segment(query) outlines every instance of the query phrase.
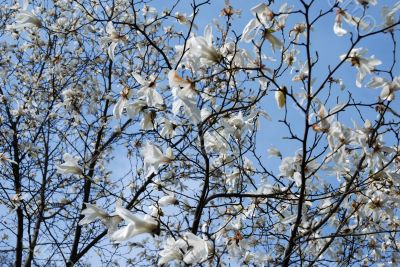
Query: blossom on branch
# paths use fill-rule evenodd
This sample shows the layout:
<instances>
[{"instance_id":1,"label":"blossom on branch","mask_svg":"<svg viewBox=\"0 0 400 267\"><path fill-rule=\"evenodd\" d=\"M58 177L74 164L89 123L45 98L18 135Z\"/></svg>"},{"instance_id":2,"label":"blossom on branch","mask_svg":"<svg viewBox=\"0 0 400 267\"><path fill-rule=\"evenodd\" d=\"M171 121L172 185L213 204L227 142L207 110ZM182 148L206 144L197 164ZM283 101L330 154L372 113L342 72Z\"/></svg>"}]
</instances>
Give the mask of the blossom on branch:
<instances>
[{"instance_id":1,"label":"blossom on branch","mask_svg":"<svg viewBox=\"0 0 400 267\"><path fill-rule=\"evenodd\" d=\"M362 82L367 74L371 74L375 69L375 67L383 63L372 55L370 58L365 58L364 56L368 51L367 49L361 48L355 48L350 51L349 55L341 55L340 58L341 60L345 60L351 63L351 65L357 69L358 71L356 79L356 84L357 88L362 86Z\"/></svg>"},{"instance_id":2,"label":"blossom on branch","mask_svg":"<svg viewBox=\"0 0 400 267\"><path fill-rule=\"evenodd\" d=\"M147 171L147 175L149 175L158 171L159 167L163 165L164 164L168 164L175 159L172 152L172 148L167 148L165 155L162 152L158 147L148 142L146 144L141 151L141 154L143 158L144 166L144 170Z\"/></svg>"},{"instance_id":3,"label":"blossom on branch","mask_svg":"<svg viewBox=\"0 0 400 267\"><path fill-rule=\"evenodd\" d=\"M198 37L192 36L188 41L188 50L190 57L194 58L199 59L201 63L207 65L211 65L217 63L221 60L221 55L219 51L213 46L213 40L212 29L211 25L207 25L204 30L204 36L196 36Z\"/></svg>"},{"instance_id":4,"label":"blossom on branch","mask_svg":"<svg viewBox=\"0 0 400 267\"><path fill-rule=\"evenodd\" d=\"M64 174L73 174L80 175L83 173L82 169L79 165L78 163L79 159L74 157L68 153L66 153L63 155L64 163L56 165L57 171L57 173Z\"/></svg>"},{"instance_id":5,"label":"blossom on branch","mask_svg":"<svg viewBox=\"0 0 400 267\"><path fill-rule=\"evenodd\" d=\"M42 22L38 16L36 15L34 11L31 11L33 12L27 10L29 5L29 0L25 0L23 4L22 8L16 16L15 18L16 22L16 24L7 26L7 29L12 30L17 30L25 28L33 28L37 27L38 28L42 27Z\"/></svg>"},{"instance_id":6,"label":"blossom on branch","mask_svg":"<svg viewBox=\"0 0 400 267\"><path fill-rule=\"evenodd\" d=\"M106 28L106 32L108 35L107 37L103 37L100 42L106 43L110 43L107 50L108 55L110 59L110 60L114 61L115 57L114 51L118 43L127 43L128 39L128 35L122 35L116 31L111 20L107 24Z\"/></svg>"},{"instance_id":7,"label":"blossom on branch","mask_svg":"<svg viewBox=\"0 0 400 267\"><path fill-rule=\"evenodd\" d=\"M158 234L158 222L151 216L146 214L144 217L140 217L134 214L128 210L118 205L117 205L115 213L117 215L127 222L126 226L115 231L110 237L111 240L118 242L125 241L137 235L146 233L151 234Z\"/></svg>"}]
</instances>

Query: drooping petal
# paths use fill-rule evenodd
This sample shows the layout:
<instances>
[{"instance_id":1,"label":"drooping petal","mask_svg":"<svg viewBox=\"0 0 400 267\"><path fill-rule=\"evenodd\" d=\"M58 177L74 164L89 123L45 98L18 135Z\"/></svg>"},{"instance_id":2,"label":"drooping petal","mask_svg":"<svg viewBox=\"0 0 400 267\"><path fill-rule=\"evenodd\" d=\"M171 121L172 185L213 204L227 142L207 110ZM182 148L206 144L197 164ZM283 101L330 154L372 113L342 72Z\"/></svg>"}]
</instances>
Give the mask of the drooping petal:
<instances>
[{"instance_id":1,"label":"drooping petal","mask_svg":"<svg viewBox=\"0 0 400 267\"><path fill-rule=\"evenodd\" d=\"M249 21L249 22L245 27L242 34L241 40L246 42L248 43L252 41L257 31L253 31L261 25L259 21L257 19L253 19Z\"/></svg>"},{"instance_id":2,"label":"drooping petal","mask_svg":"<svg viewBox=\"0 0 400 267\"><path fill-rule=\"evenodd\" d=\"M118 101L114 107L113 111L113 115L116 119L120 119L122 115L123 110L127 102L127 99L123 97L120 97Z\"/></svg>"},{"instance_id":3,"label":"drooping petal","mask_svg":"<svg viewBox=\"0 0 400 267\"><path fill-rule=\"evenodd\" d=\"M78 224L81 225L88 224L98 219L102 219L107 217L109 216L107 212L100 208L95 205L89 203L85 203L86 207L84 210L82 210L81 214L85 217L81 219Z\"/></svg>"},{"instance_id":4,"label":"drooping petal","mask_svg":"<svg viewBox=\"0 0 400 267\"><path fill-rule=\"evenodd\" d=\"M77 159L73 157L68 153L63 154L63 158L65 162L61 164L57 164L56 166L57 170L57 173L64 174L75 174L79 175L82 174L82 170L78 163L78 159Z\"/></svg>"},{"instance_id":5,"label":"drooping petal","mask_svg":"<svg viewBox=\"0 0 400 267\"><path fill-rule=\"evenodd\" d=\"M387 80L383 78L378 76L374 76L371 80L366 86L370 88L375 88L382 87L386 82L387 84Z\"/></svg>"},{"instance_id":6,"label":"drooping petal","mask_svg":"<svg viewBox=\"0 0 400 267\"><path fill-rule=\"evenodd\" d=\"M134 72L132 72L132 75L138 83L142 85L146 85L147 84L145 80L138 74Z\"/></svg>"},{"instance_id":7,"label":"drooping petal","mask_svg":"<svg viewBox=\"0 0 400 267\"><path fill-rule=\"evenodd\" d=\"M108 53L108 55L111 61L114 61L115 57L115 49L118 43L116 42L112 42L109 46L107 51Z\"/></svg>"}]
</instances>

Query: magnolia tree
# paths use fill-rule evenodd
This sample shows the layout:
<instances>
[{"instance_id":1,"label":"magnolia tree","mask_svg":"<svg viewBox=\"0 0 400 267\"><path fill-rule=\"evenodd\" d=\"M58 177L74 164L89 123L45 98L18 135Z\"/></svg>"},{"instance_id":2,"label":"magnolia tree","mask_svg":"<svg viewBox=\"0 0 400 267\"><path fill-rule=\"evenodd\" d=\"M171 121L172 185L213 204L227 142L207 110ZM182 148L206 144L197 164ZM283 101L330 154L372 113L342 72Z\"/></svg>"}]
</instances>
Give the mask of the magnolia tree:
<instances>
[{"instance_id":1,"label":"magnolia tree","mask_svg":"<svg viewBox=\"0 0 400 267\"><path fill-rule=\"evenodd\" d=\"M400 126L399 103L395 96L400 87L397 49L400 2L370 0L292 1L268 1L258 2L195 0L176 1L81 0L26 1L0 0L0 205L0 262L17 266L155 266L220 266L233 265L270 266L310 266L399 264L400 147Z\"/></svg>"}]
</instances>

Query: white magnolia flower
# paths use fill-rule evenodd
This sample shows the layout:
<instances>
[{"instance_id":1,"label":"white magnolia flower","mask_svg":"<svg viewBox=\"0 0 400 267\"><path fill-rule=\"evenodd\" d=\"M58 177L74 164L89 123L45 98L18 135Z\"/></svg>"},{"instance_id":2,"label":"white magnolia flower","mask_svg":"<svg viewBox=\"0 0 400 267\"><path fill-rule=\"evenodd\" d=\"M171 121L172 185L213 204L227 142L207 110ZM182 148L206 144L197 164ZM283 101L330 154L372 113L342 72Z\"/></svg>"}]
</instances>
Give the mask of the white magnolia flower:
<instances>
[{"instance_id":1,"label":"white magnolia flower","mask_svg":"<svg viewBox=\"0 0 400 267\"><path fill-rule=\"evenodd\" d=\"M393 81L390 81L381 77L373 77L371 81L367 84L367 87L374 88L383 88L380 95L380 99L384 100L388 100L391 101L395 99L395 92L400 90L400 77L398 76L393 79Z\"/></svg>"},{"instance_id":2,"label":"white magnolia flower","mask_svg":"<svg viewBox=\"0 0 400 267\"><path fill-rule=\"evenodd\" d=\"M267 254L258 253L254 253L247 251L244 256L243 259L243 263L247 266L249 266L249 263L252 262L254 263L254 266L268 266L268 263L272 261L273 257Z\"/></svg>"},{"instance_id":3,"label":"white magnolia flower","mask_svg":"<svg viewBox=\"0 0 400 267\"><path fill-rule=\"evenodd\" d=\"M289 66L293 68L291 68L291 72L292 74L294 64L297 60L297 56L300 52L299 50L295 49L294 49L290 51L286 51L283 56L283 61Z\"/></svg>"},{"instance_id":4,"label":"white magnolia flower","mask_svg":"<svg viewBox=\"0 0 400 267\"><path fill-rule=\"evenodd\" d=\"M248 241L244 239L240 232L240 231L237 230L234 237L232 237L228 238L227 243L227 248L229 255L231 255L233 257L242 257L245 255L246 251L249 251L249 246Z\"/></svg>"},{"instance_id":5,"label":"white magnolia flower","mask_svg":"<svg viewBox=\"0 0 400 267\"><path fill-rule=\"evenodd\" d=\"M147 108L147 103L144 101L146 100L138 99L136 101L132 103L128 103L126 106L127 115L131 118L133 119Z\"/></svg>"},{"instance_id":6,"label":"white magnolia flower","mask_svg":"<svg viewBox=\"0 0 400 267\"><path fill-rule=\"evenodd\" d=\"M199 264L207 260L210 249L208 242L197 236L189 232L184 232L181 239L175 240L169 237L164 245L164 249L160 253L161 258L159 259L158 266L174 261L182 262L187 265L194 265Z\"/></svg>"},{"instance_id":7,"label":"white magnolia flower","mask_svg":"<svg viewBox=\"0 0 400 267\"><path fill-rule=\"evenodd\" d=\"M187 246L186 242L182 239L175 240L172 238L168 238L165 244L164 245L163 250L159 252L160 258L157 264L160 266L164 264L166 264L172 261L182 261L184 255L182 251Z\"/></svg>"},{"instance_id":8,"label":"white magnolia flower","mask_svg":"<svg viewBox=\"0 0 400 267\"><path fill-rule=\"evenodd\" d=\"M57 170L57 173L64 174L75 174L79 175L82 174L82 169L79 165L78 163L79 159L77 158L72 157L69 153L65 153L63 156L63 158L65 162L61 164L57 164L56 166Z\"/></svg>"},{"instance_id":9,"label":"white magnolia flower","mask_svg":"<svg viewBox=\"0 0 400 267\"><path fill-rule=\"evenodd\" d=\"M17 165L17 162L14 161L5 156L5 154L4 153L0 153L0 164L5 164L7 162Z\"/></svg>"},{"instance_id":10,"label":"white magnolia flower","mask_svg":"<svg viewBox=\"0 0 400 267\"><path fill-rule=\"evenodd\" d=\"M107 43L111 42L111 43L108 48L108 53L109 57L113 62L115 57L114 52L116 47L121 41L121 43L125 43L128 41L128 37L126 35L122 35L117 32L114 27L112 21L109 21L107 24L106 28L106 32L108 35L108 37L106 37L102 38L102 42Z\"/></svg>"},{"instance_id":11,"label":"white magnolia flower","mask_svg":"<svg viewBox=\"0 0 400 267\"><path fill-rule=\"evenodd\" d=\"M174 205L178 204L178 200L176 198L174 194L170 194L163 197L158 200L158 205L161 207L169 206L170 205Z\"/></svg>"},{"instance_id":12,"label":"white magnolia flower","mask_svg":"<svg viewBox=\"0 0 400 267\"><path fill-rule=\"evenodd\" d=\"M274 16L273 12L270 9L265 3L261 3L251 8L252 15L256 18L254 18L248 22L243 31L241 39L242 40L246 42L251 42L261 28L263 24L269 24L272 20Z\"/></svg>"},{"instance_id":13,"label":"white magnolia flower","mask_svg":"<svg viewBox=\"0 0 400 267\"><path fill-rule=\"evenodd\" d=\"M221 55L217 49L213 46L212 42L213 38L212 31L212 27L209 25L207 25L204 30L204 36L196 36L198 37L192 36L188 41L188 46L189 50L188 50L190 57L200 60L200 63L207 65L211 65L220 61Z\"/></svg>"},{"instance_id":14,"label":"white magnolia flower","mask_svg":"<svg viewBox=\"0 0 400 267\"><path fill-rule=\"evenodd\" d=\"M23 195L20 193L13 195L10 200L11 200L11 203L14 209L12 210L14 211L21 205L23 200L26 198L26 195Z\"/></svg>"},{"instance_id":15,"label":"white magnolia flower","mask_svg":"<svg viewBox=\"0 0 400 267\"><path fill-rule=\"evenodd\" d=\"M95 205L89 203L85 203L86 207L81 213L81 214L85 216L79 221L79 225L83 225L88 224L98 219L104 219L110 216L109 215L107 212L100 208Z\"/></svg>"},{"instance_id":16,"label":"white magnolia flower","mask_svg":"<svg viewBox=\"0 0 400 267\"><path fill-rule=\"evenodd\" d=\"M351 25L355 27L358 27L365 30L368 29L369 25L359 18L351 15L348 13L343 9L338 9L336 12L335 22L333 27L334 33L338 36L343 36L349 32L343 28L343 21L344 21Z\"/></svg>"},{"instance_id":17,"label":"white magnolia flower","mask_svg":"<svg viewBox=\"0 0 400 267\"><path fill-rule=\"evenodd\" d=\"M145 4L141 10L144 17L145 16L156 16L157 14L157 9L153 7L151 7Z\"/></svg>"},{"instance_id":18,"label":"white magnolia flower","mask_svg":"<svg viewBox=\"0 0 400 267\"><path fill-rule=\"evenodd\" d=\"M116 119L120 119L122 115L123 109L124 109L127 102L131 96L132 94L132 92L129 87L124 87L124 88L120 93L120 97L113 110L113 114Z\"/></svg>"},{"instance_id":19,"label":"white magnolia flower","mask_svg":"<svg viewBox=\"0 0 400 267\"><path fill-rule=\"evenodd\" d=\"M246 66L251 67L252 64L256 62L251 54L245 49L238 48L236 43L232 42L226 42L221 49L221 53L223 57L227 59L227 61L231 62L233 66L238 67L244 67Z\"/></svg>"},{"instance_id":20,"label":"white magnolia flower","mask_svg":"<svg viewBox=\"0 0 400 267\"><path fill-rule=\"evenodd\" d=\"M172 153L172 148L168 147L165 156L160 149L156 146L148 142L143 148L141 151L141 154L143 158L144 166L145 171L149 174L156 172L161 165L170 163L174 158L173 154Z\"/></svg>"},{"instance_id":21,"label":"white magnolia flower","mask_svg":"<svg viewBox=\"0 0 400 267\"><path fill-rule=\"evenodd\" d=\"M221 16L231 17L232 16L235 14L239 15L241 14L241 10L235 10L232 6L229 0L225 0L224 2L225 2L224 8L221 10L220 15Z\"/></svg>"},{"instance_id":22,"label":"white magnolia flower","mask_svg":"<svg viewBox=\"0 0 400 267\"><path fill-rule=\"evenodd\" d=\"M148 106L153 107L163 105L163 99L161 95L156 91L156 77L152 75L151 74L148 80L143 79L140 75L139 75L135 73L132 73L132 75L136 80L142 86L137 93L138 97L146 102Z\"/></svg>"},{"instance_id":23,"label":"white magnolia flower","mask_svg":"<svg viewBox=\"0 0 400 267\"><path fill-rule=\"evenodd\" d=\"M192 23L193 14L189 15L189 16L184 13L175 12L175 17L178 23L182 25L185 25L189 27L191 26L194 30L197 30L197 28L196 24Z\"/></svg>"},{"instance_id":24,"label":"white magnolia flower","mask_svg":"<svg viewBox=\"0 0 400 267\"><path fill-rule=\"evenodd\" d=\"M7 26L7 29L12 30L16 30L24 28L31 28L35 27L40 28L42 25L42 23L38 16L32 10L32 12L27 10L29 5L29 0L25 0L23 4L22 8L16 16L15 18L16 20L16 24Z\"/></svg>"},{"instance_id":25,"label":"white magnolia flower","mask_svg":"<svg viewBox=\"0 0 400 267\"><path fill-rule=\"evenodd\" d=\"M245 118L244 119L243 114L241 110L237 115L232 117L227 121L228 125L227 124L225 130L232 135L235 139L240 139L244 132L248 129L251 124L254 117L249 118Z\"/></svg>"},{"instance_id":26,"label":"white magnolia flower","mask_svg":"<svg viewBox=\"0 0 400 267\"><path fill-rule=\"evenodd\" d=\"M151 111L145 110L147 111L143 111L143 117L140 123L141 129L145 131L152 130L154 129L154 121L156 114L155 112L150 110Z\"/></svg>"},{"instance_id":27,"label":"white magnolia flower","mask_svg":"<svg viewBox=\"0 0 400 267\"><path fill-rule=\"evenodd\" d=\"M309 70L308 66L307 61L303 63L299 62L299 66L296 70L296 72L297 74L293 76L292 81L301 82L305 81L309 76ZM313 83L313 81L310 82Z\"/></svg>"},{"instance_id":28,"label":"white magnolia flower","mask_svg":"<svg viewBox=\"0 0 400 267\"><path fill-rule=\"evenodd\" d=\"M365 205L364 210L364 214L361 213L365 220L367 220L371 219L375 222L386 219L388 217L390 218L394 216L393 211L388 204L390 203L390 200L388 196L380 191L376 190L377 191L368 191L365 193L369 194L368 203Z\"/></svg>"},{"instance_id":29,"label":"white magnolia flower","mask_svg":"<svg viewBox=\"0 0 400 267\"><path fill-rule=\"evenodd\" d=\"M194 265L202 262L206 260L207 260L208 256L209 250L208 242L190 232L187 232L183 234L183 240L187 243L188 247L188 251L185 254L183 260L186 264L192 264Z\"/></svg>"},{"instance_id":30,"label":"white magnolia flower","mask_svg":"<svg viewBox=\"0 0 400 267\"><path fill-rule=\"evenodd\" d=\"M293 177L298 168L298 159L295 157L286 157L284 158L283 158L279 167L279 172L280 170L279 176L288 177Z\"/></svg>"},{"instance_id":31,"label":"white magnolia flower","mask_svg":"<svg viewBox=\"0 0 400 267\"><path fill-rule=\"evenodd\" d=\"M265 3L261 3L252 8L251 10L254 17L245 27L242 34L241 40L247 42L251 42L255 37L261 28L266 28L263 33L263 37L270 42L274 52L276 47L281 48L283 47L283 43L276 37L272 34L277 30L272 27L272 21L274 17L274 13L270 9ZM283 7L285 10L286 6ZM287 18L285 16L284 20Z\"/></svg>"},{"instance_id":32,"label":"white magnolia flower","mask_svg":"<svg viewBox=\"0 0 400 267\"><path fill-rule=\"evenodd\" d=\"M177 87L180 88L190 87L190 88L194 89L194 84L191 80L187 79L182 79L184 78L180 77L176 70L170 70L168 74L169 84L170 87L173 88Z\"/></svg>"},{"instance_id":33,"label":"white magnolia flower","mask_svg":"<svg viewBox=\"0 0 400 267\"><path fill-rule=\"evenodd\" d=\"M196 98L196 92L194 88L194 84L189 80L185 80L178 75L176 71L172 70L168 73L169 80L169 84L172 89L172 94L174 98L172 109L173 114L176 115L178 114L181 107L182 107L185 114L191 118L194 123L199 123L201 120L201 110L197 107Z\"/></svg>"},{"instance_id":34,"label":"white magnolia flower","mask_svg":"<svg viewBox=\"0 0 400 267\"><path fill-rule=\"evenodd\" d=\"M216 132L206 132L204 135L204 143L206 151L211 152L222 153L226 152L227 148L227 144L226 139L221 136L222 135Z\"/></svg>"},{"instance_id":35,"label":"white magnolia flower","mask_svg":"<svg viewBox=\"0 0 400 267\"><path fill-rule=\"evenodd\" d=\"M120 223L122 219L120 216L113 214L109 214L101 208L95 205L89 203L85 203L86 207L81 213L81 214L85 216L79 221L79 225L83 225L88 224L98 219L100 219L103 224L107 227L108 231L108 235L110 235L114 233L118 228L118 224Z\"/></svg>"},{"instance_id":36,"label":"white magnolia flower","mask_svg":"<svg viewBox=\"0 0 400 267\"><path fill-rule=\"evenodd\" d=\"M294 181L297 187L301 187L302 183L302 181L301 174L299 172L295 172L293 175L293 177L288 177L289 179Z\"/></svg>"},{"instance_id":37,"label":"white magnolia flower","mask_svg":"<svg viewBox=\"0 0 400 267\"><path fill-rule=\"evenodd\" d=\"M367 49L359 48L354 48L356 49L352 49L348 57L345 56L347 55L341 55L340 58L342 60L346 59L346 61L349 61L358 71L356 81L356 86L361 88L362 84L361 83L364 79L367 74L371 74L375 67L383 63L380 60L376 59L372 56L369 58L362 57L369 51Z\"/></svg>"},{"instance_id":38,"label":"white magnolia flower","mask_svg":"<svg viewBox=\"0 0 400 267\"><path fill-rule=\"evenodd\" d=\"M242 33L242 35L241 40L248 43L252 41L250 40L253 40L259 29L259 28L261 25L256 18L249 21L249 22L245 27Z\"/></svg>"},{"instance_id":39,"label":"white magnolia flower","mask_svg":"<svg viewBox=\"0 0 400 267\"><path fill-rule=\"evenodd\" d=\"M384 22L384 23L383 27L385 28L390 27L396 23L397 21L396 14L400 9L400 2L399 0L392 8L384 7L382 8L381 12ZM393 31L394 29L395 28L391 28L387 31Z\"/></svg>"},{"instance_id":40,"label":"white magnolia flower","mask_svg":"<svg viewBox=\"0 0 400 267\"><path fill-rule=\"evenodd\" d=\"M319 132L328 132L330 128L330 125L333 119L333 116L328 116L328 114L324 105L320 103L320 107L317 114L316 114L318 122L317 124L313 124L312 127L314 131Z\"/></svg>"},{"instance_id":41,"label":"white magnolia flower","mask_svg":"<svg viewBox=\"0 0 400 267\"><path fill-rule=\"evenodd\" d=\"M346 127L342 124L336 121L331 124L328 134L328 143L331 149L334 150L338 147L336 146L340 146L343 144L349 144L353 139L353 135L351 129ZM336 144L334 143L335 139L339 140L341 141Z\"/></svg>"},{"instance_id":42,"label":"white magnolia flower","mask_svg":"<svg viewBox=\"0 0 400 267\"><path fill-rule=\"evenodd\" d=\"M303 35L305 38L307 35L307 24L305 23L296 23L293 27L293 29L289 32L289 36L291 37L293 33L294 37L293 42L298 43L298 41L301 35Z\"/></svg>"},{"instance_id":43,"label":"white magnolia flower","mask_svg":"<svg viewBox=\"0 0 400 267\"><path fill-rule=\"evenodd\" d=\"M127 240L137 235L145 233L152 234L158 234L158 222L152 217L148 215L138 217L140 216L135 215L128 210L118 205L117 205L115 214L117 215L127 222L126 226L114 232L109 238L115 241L119 242Z\"/></svg>"},{"instance_id":44,"label":"white magnolia flower","mask_svg":"<svg viewBox=\"0 0 400 267\"><path fill-rule=\"evenodd\" d=\"M262 23L267 23L268 21L272 21L273 17L274 19L274 14L271 10L268 5L264 3L261 3L251 8L251 13Z\"/></svg>"},{"instance_id":45,"label":"white magnolia flower","mask_svg":"<svg viewBox=\"0 0 400 267\"><path fill-rule=\"evenodd\" d=\"M160 134L162 137L170 139L174 137L175 136L175 132L177 125L176 123L171 120L166 118L162 118L161 121L162 125L163 123L163 128L161 129Z\"/></svg>"}]
</instances>

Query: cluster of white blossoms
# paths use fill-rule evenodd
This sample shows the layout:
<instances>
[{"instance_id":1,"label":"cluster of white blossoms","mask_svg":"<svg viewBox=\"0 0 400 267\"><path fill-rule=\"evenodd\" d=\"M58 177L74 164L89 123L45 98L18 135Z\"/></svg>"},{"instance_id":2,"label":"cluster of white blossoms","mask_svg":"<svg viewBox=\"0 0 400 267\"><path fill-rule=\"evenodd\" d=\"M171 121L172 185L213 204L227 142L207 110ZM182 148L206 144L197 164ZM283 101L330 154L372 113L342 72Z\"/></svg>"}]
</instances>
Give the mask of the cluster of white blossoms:
<instances>
[{"instance_id":1,"label":"cluster of white blossoms","mask_svg":"<svg viewBox=\"0 0 400 267\"><path fill-rule=\"evenodd\" d=\"M96 250L102 263L110 266L118 264L172 266L227 266L352 265L368 265L387 261L396 267L400 261L399 240L400 222L400 147L398 97L400 79L397 57L400 1L382 9L381 24L369 25L366 17L381 10L378 0L329 1L330 5L317 1L267 1L239 10L226 0L216 19L203 24L198 17L204 8L214 1L178 1L162 11L151 1L116 0L112 1L25 1L22 5L16 4L0 8L0 18L5 18L4 28L0 26L0 158L1 204L9 202L10 218L0 224L1 231L10 231L16 224L15 238L21 259L26 256L33 264L65 262L69 266L90 262L88 251ZM344 45L319 50L318 45L335 41ZM336 51L335 62L326 62L326 50ZM365 41L378 36L385 49L375 49L376 43ZM54 249L54 255L39 255L38 247ZM14 247L4 240L4 250L13 251ZM235 24L240 16L246 19L243 24Z\"/></svg>"}]
</instances>

